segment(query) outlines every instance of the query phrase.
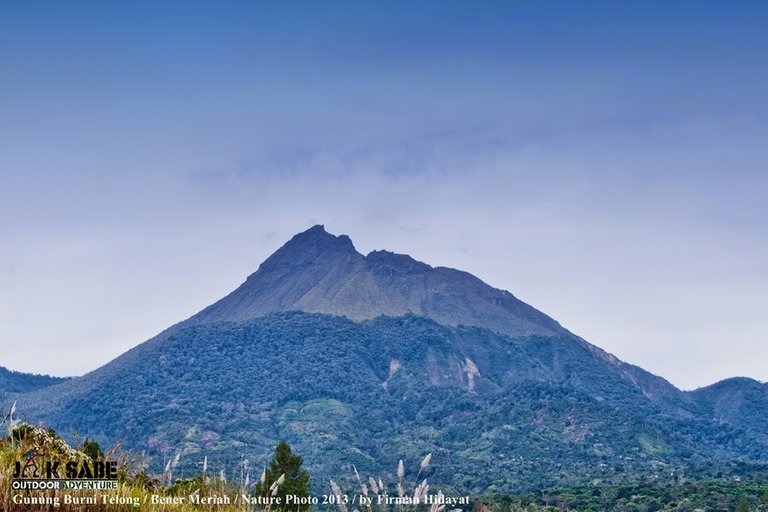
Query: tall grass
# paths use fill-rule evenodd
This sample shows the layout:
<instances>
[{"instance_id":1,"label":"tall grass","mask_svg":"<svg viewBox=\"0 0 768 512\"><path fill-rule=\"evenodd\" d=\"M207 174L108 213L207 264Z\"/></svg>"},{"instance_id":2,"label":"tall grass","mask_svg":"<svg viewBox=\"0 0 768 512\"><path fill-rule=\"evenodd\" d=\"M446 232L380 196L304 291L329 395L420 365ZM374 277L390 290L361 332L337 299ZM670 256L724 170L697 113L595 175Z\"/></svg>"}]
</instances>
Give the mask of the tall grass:
<instances>
[{"instance_id":1,"label":"tall grass","mask_svg":"<svg viewBox=\"0 0 768 512\"><path fill-rule=\"evenodd\" d=\"M369 512L386 512L393 511L402 512L416 510L421 510L431 512L444 512L447 506L439 502L443 499L443 494L440 490L436 495L433 503L425 505L425 500L429 493L429 485L426 478L419 482L420 475L428 468L432 458L432 453L426 455L420 464L415 479L415 485L410 493L406 493L405 468L403 460L399 461L396 471L397 481L394 486L386 484L381 477L377 479L369 475L367 482L363 481L356 467L353 466L354 474L360 490L357 503L353 500L346 502L341 498L345 496L350 497L355 495L343 493L337 482L330 480L331 494L337 498L336 507L339 512L347 512L349 507L358 507ZM397 494L390 494L389 490L394 490Z\"/></svg>"},{"instance_id":2,"label":"tall grass","mask_svg":"<svg viewBox=\"0 0 768 512\"><path fill-rule=\"evenodd\" d=\"M16 424L8 437L0 439L0 511L9 512L43 510L63 510L77 512L112 511L123 512L147 511L156 512L178 512L208 510L228 512L255 510L243 502L234 503L234 498L244 491L236 483L200 476L191 479L171 481L170 473L179 459L178 453L172 460L165 475L158 476L146 474L144 460L140 455L117 446L108 451L105 459L118 461L118 489L102 491L86 490L12 490L12 480L15 463L23 460L24 453L33 448L38 448L46 460L60 461L62 467L69 461L92 463L91 458L85 453L70 446L52 431L25 424ZM215 496L228 496L233 503L228 505L190 503L190 496L206 497ZM168 500L174 497L184 497L184 504L172 504Z\"/></svg>"},{"instance_id":3,"label":"tall grass","mask_svg":"<svg viewBox=\"0 0 768 512\"><path fill-rule=\"evenodd\" d=\"M235 479L227 480L224 474L209 477L207 456L202 463L202 474L189 479L173 479L173 472L182 455L179 451L167 460L162 475L151 475L146 470L146 460L141 454L124 450L118 444L108 450L104 459L117 461L118 471L118 490L12 490L12 481L15 463L24 461L24 454L36 447L41 454L40 471L44 471L45 461L60 461L60 475L67 462L74 461L79 465L93 462L90 456L83 451L72 447L53 431L23 423L14 422L7 437L0 437L0 512L15 512L35 510L63 510L77 512L115 511L120 512L150 511L155 512L179 512L209 510L227 512L260 510L264 512L287 511L292 507L274 507L248 504L241 496L251 496L250 467L239 483ZM339 500L335 503L316 506L320 510L344 512L384 512L389 510L401 512L416 510L427 512L443 512L444 506L437 504L431 506L381 503L379 497L395 492L392 496L423 499L429 491L427 480L417 481L430 464L431 454L423 459L417 470L414 485L406 484L405 465L401 460L396 471L397 481L390 485L382 479L370 476L364 481L355 467L354 471L360 491L345 495L336 481L330 480L331 495L348 497L350 501ZM206 503L195 503L196 498L225 497L229 498L230 504ZM285 479L284 474L271 484L268 494L274 496ZM367 497L367 501L352 501L361 496ZM261 473L262 484L266 474ZM173 498L183 498L174 503ZM413 489L406 494L406 487Z\"/></svg>"}]
</instances>

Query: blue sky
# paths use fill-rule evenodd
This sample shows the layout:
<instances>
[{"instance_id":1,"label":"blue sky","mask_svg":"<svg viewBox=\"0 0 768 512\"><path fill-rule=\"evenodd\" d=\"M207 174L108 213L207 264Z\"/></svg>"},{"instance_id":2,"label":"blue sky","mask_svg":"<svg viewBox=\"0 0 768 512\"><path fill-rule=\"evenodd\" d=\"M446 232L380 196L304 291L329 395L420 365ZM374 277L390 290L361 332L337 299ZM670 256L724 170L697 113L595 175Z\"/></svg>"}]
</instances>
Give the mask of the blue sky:
<instances>
[{"instance_id":1,"label":"blue sky","mask_svg":"<svg viewBox=\"0 0 768 512\"><path fill-rule=\"evenodd\" d=\"M765 322L768 299L768 143L768 4L760 2L600 2L586 1L432 2L8 1L0 4L0 362L16 370L80 375L228 293L291 235L319 221L332 233L348 233L362 252L385 247L434 264L462 268L540 308L584 338L687 389L736 374L767 380ZM19 346L41 347L33 361Z\"/></svg>"}]
</instances>

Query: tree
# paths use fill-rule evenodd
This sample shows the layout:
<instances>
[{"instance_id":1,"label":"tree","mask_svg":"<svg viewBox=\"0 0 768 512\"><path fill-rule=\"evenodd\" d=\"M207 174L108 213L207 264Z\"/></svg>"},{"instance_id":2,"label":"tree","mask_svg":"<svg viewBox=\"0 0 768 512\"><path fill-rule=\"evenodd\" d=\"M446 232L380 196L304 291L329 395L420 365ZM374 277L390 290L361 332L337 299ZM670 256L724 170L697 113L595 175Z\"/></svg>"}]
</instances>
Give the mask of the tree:
<instances>
[{"instance_id":1,"label":"tree","mask_svg":"<svg viewBox=\"0 0 768 512\"><path fill-rule=\"evenodd\" d=\"M303 462L302 457L293 453L288 443L282 441L275 447L275 453L268 466L264 471L262 478L257 484L255 488L257 495L266 497L271 496L281 497L284 505L286 496L309 497L310 477L308 472L301 467ZM312 507L308 504L297 507L295 505L287 507L292 510L307 511ZM276 485L280 480L283 476L283 481Z\"/></svg>"},{"instance_id":2,"label":"tree","mask_svg":"<svg viewBox=\"0 0 768 512\"><path fill-rule=\"evenodd\" d=\"M80 450L89 456L94 461L104 458L104 454L100 446L97 441L91 440L86 437L84 440Z\"/></svg>"},{"instance_id":3,"label":"tree","mask_svg":"<svg viewBox=\"0 0 768 512\"><path fill-rule=\"evenodd\" d=\"M744 495L742 495L739 502L738 511L741 512L750 512L750 504L748 498Z\"/></svg>"}]
</instances>

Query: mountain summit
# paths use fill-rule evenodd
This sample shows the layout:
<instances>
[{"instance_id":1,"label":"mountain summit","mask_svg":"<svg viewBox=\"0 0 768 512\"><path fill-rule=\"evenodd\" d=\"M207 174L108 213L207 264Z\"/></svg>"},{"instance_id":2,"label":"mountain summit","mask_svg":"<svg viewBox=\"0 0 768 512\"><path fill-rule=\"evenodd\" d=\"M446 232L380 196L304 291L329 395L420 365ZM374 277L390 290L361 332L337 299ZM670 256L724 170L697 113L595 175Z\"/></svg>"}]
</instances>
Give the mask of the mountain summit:
<instances>
[{"instance_id":1,"label":"mountain summit","mask_svg":"<svg viewBox=\"0 0 768 512\"><path fill-rule=\"evenodd\" d=\"M594 479L620 481L678 471L709 470L737 461L760 462L768 461L768 387L753 381L735 379L691 393L682 392L662 378L624 362L562 328L556 321L514 297L511 293L493 288L466 272L424 264L407 256L379 250L362 256L347 236L333 236L317 225L289 240L228 296L85 376L17 395L20 414L64 432L75 430L106 445L118 440L155 458L155 470L161 470L164 455L180 453L180 467L192 473L206 456L215 472L232 471L233 463L246 456L256 467L266 463L276 442L286 440L303 455L316 483L351 475L353 467L393 483L399 459L416 466L425 453L432 453L436 462L424 476L459 492L516 491Z\"/></svg>"},{"instance_id":2,"label":"mountain summit","mask_svg":"<svg viewBox=\"0 0 768 512\"><path fill-rule=\"evenodd\" d=\"M243 321L281 311L300 311L341 316L358 321L384 316L395 317L411 314L428 318L445 325L475 325L513 336L534 335L554 336L566 332L556 321L516 298L509 292L493 288L468 273L444 267L432 267L408 256L385 251L374 251L365 256L357 252L347 235L333 236L320 224L296 235L272 255L236 290L194 317L196 322Z\"/></svg>"}]
</instances>

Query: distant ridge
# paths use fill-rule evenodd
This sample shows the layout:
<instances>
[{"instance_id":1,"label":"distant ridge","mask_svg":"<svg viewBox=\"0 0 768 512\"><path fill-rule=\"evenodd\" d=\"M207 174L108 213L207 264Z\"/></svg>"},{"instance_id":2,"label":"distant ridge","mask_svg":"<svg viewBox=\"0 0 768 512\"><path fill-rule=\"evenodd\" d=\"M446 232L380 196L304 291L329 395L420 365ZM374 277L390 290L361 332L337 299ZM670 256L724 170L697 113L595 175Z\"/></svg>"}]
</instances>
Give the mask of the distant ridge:
<instances>
[{"instance_id":1,"label":"distant ridge","mask_svg":"<svg viewBox=\"0 0 768 512\"><path fill-rule=\"evenodd\" d=\"M10 370L0 365L0 399L11 394L22 393L44 388L68 380L68 378L52 377L53 376L24 373Z\"/></svg>"}]
</instances>

